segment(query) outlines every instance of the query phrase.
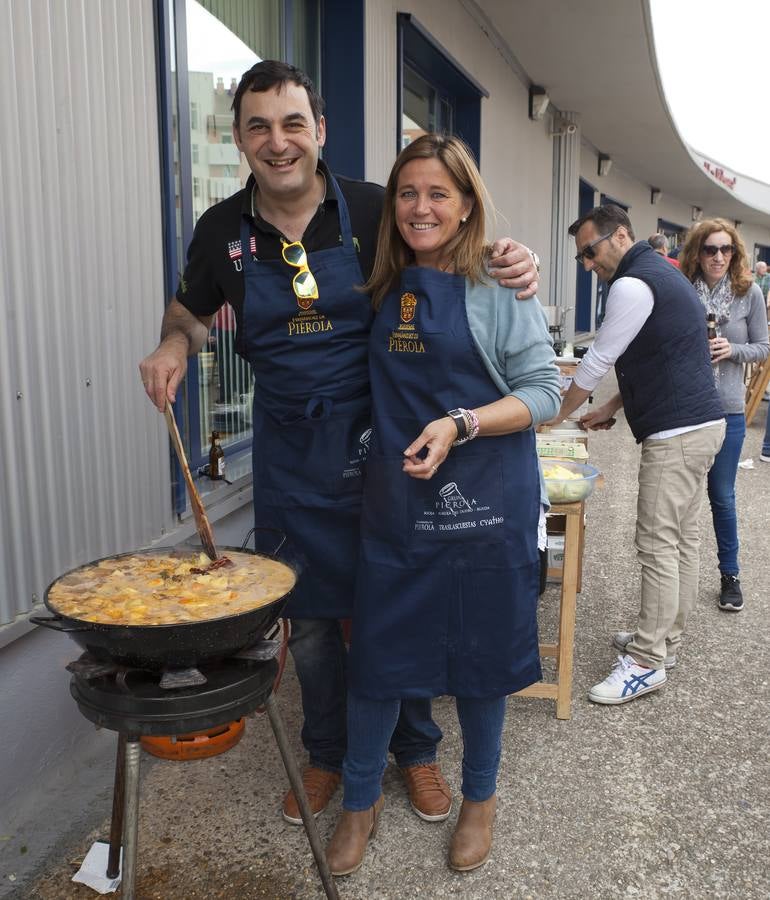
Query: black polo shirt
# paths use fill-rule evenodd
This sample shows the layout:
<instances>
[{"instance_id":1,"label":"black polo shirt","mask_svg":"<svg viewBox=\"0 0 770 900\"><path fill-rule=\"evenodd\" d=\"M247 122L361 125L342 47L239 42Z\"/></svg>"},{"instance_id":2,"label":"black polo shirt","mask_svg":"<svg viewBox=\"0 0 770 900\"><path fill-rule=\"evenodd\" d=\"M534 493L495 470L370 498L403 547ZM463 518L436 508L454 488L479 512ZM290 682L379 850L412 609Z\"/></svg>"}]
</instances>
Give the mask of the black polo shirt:
<instances>
[{"instance_id":1,"label":"black polo shirt","mask_svg":"<svg viewBox=\"0 0 770 900\"><path fill-rule=\"evenodd\" d=\"M243 190L205 210L197 224L188 251L186 268L176 293L177 300L194 314L200 316L214 315L226 300L234 309L238 328L241 332L244 292L244 282L240 253L240 230L242 213L253 220L257 259L272 260L281 259L281 233L258 214L252 219L251 197L254 179L252 174ZM367 281L373 267L384 189L376 184L336 176L349 211L354 243L358 250L363 279ZM333 248L341 243L337 198L329 179L329 169L319 160L319 169L327 179L326 195L310 222L301 240L308 252ZM286 265L287 284L291 279L295 270Z\"/></svg>"}]
</instances>

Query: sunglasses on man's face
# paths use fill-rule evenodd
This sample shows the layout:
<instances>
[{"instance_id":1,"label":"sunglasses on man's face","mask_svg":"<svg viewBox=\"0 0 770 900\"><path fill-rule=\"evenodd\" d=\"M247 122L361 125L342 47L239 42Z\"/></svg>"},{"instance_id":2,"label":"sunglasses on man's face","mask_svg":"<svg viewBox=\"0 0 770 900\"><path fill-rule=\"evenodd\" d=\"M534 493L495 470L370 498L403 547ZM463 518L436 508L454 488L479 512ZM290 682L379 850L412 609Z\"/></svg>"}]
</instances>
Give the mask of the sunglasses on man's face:
<instances>
[{"instance_id":1,"label":"sunglasses on man's face","mask_svg":"<svg viewBox=\"0 0 770 900\"><path fill-rule=\"evenodd\" d=\"M304 309L309 308L313 301L319 297L317 282L308 266L306 250L300 241L290 243L282 242L282 256L285 262L299 270L292 279L292 284L299 306Z\"/></svg>"},{"instance_id":2,"label":"sunglasses on man's face","mask_svg":"<svg viewBox=\"0 0 770 900\"><path fill-rule=\"evenodd\" d=\"M601 242L607 239L613 235L617 229L616 229L596 239L583 248L580 252L575 255L575 260L582 265L584 259L593 260L596 256L596 252L594 248Z\"/></svg>"},{"instance_id":3,"label":"sunglasses on man's face","mask_svg":"<svg viewBox=\"0 0 770 900\"><path fill-rule=\"evenodd\" d=\"M704 244L701 249L701 252L707 256L712 257L716 256L716 254L721 252L723 256L731 255L735 250L734 246L730 244L722 245L714 245Z\"/></svg>"}]
</instances>

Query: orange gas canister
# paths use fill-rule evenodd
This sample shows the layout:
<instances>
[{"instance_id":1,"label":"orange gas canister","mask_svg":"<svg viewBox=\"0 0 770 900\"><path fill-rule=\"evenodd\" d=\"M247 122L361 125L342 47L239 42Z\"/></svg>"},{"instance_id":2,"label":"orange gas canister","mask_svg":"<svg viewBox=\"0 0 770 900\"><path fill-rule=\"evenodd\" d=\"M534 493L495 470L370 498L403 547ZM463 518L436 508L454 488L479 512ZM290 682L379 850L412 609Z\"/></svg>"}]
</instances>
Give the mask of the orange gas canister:
<instances>
[{"instance_id":1,"label":"orange gas canister","mask_svg":"<svg viewBox=\"0 0 770 900\"><path fill-rule=\"evenodd\" d=\"M241 718L232 722L209 729L176 736L141 736L141 745L148 753L159 758L180 761L212 757L227 751L236 745L242 737L245 726L245 719Z\"/></svg>"}]
</instances>

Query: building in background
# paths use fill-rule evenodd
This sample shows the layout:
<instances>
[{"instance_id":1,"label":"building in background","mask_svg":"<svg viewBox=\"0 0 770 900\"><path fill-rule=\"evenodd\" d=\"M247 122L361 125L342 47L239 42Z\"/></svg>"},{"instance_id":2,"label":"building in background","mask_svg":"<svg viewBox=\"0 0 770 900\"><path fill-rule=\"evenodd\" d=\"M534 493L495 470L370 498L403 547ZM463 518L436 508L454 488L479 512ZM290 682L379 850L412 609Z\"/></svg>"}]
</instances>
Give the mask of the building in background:
<instances>
[{"instance_id":1,"label":"building in background","mask_svg":"<svg viewBox=\"0 0 770 900\"><path fill-rule=\"evenodd\" d=\"M0 442L7 475L0 482L0 680L8 687L0 701L13 766L0 771L0 796L16 818L34 814L50 779L65 778L75 760L107 746L81 718L69 697L63 664L76 653L66 637L36 630L28 621L52 578L85 561L157 543L178 543L195 534L164 424L143 395L136 364L155 345L165 301L174 292L194 224L207 207L238 190L249 174L232 141L230 105L235 82L256 59L278 57L293 61L315 78L326 100L329 131L325 156L334 172L383 182L399 149L424 130L445 128L461 135L475 151L498 210L495 234L510 234L537 250L542 260L541 301L567 309L567 337L592 335L602 315L604 291L576 262L566 226L599 202L615 202L627 209L639 236L663 231L674 247L698 218L720 214L736 222L756 258L770 258L770 189L694 152L680 141L661 97L646 0L622 4L486 0L158 0L94 0L17 0L6 7L0 38L0 63L6 84L25 88L1 93L4 129L0 136L3 194L0 359ZM210 343L192 364L177 411L194 469L204 463L211 429L222 431L232 485L205 486L207 507L224 543L239 543L250 526L250 380L247 368L232 355L232 319L226 308L217 318ZM43 778L28 746L47 746L49 764ZM31 704L41 713L33 724L26 713ZM625 73L607 81L607 70Z\"/></svg>"}]
</instances>

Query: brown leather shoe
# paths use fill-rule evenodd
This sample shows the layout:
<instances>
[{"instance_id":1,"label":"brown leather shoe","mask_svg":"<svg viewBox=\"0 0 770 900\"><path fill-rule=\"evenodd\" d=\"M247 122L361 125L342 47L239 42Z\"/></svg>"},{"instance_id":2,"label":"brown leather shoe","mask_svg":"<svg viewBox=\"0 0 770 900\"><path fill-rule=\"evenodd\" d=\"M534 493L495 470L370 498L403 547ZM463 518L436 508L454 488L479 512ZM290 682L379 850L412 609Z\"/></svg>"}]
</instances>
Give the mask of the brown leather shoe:
<instances>
[{"instance_id":1,"label":"brown leather shoe","mask_svg":"<svg viewBox=\"0 0 770 900\"><path fill-rule=\"evenodd\" d=\"M317 817L325 809L341 782L341 774L309 766L302 771L302 780L313 815ZM282 809L283 818L288 822L295 825L303 825L297 800L291 788L284 797Z\"/></svg>"},{"instance_id":2,"label":"brown leather shoe","mask_svg":"<svg viewBox=\"0 0 770 900\"><path fill-rule=\"evenodd\" d=\"M459 871L468 871L482 866L488 859L490 854L493 834L493 825L496 807L496 796L492 795L487 801L479 802L463 799L457 824L450 843L449 864L452 869Z\"/></svg>"},{"instance_id":3,"label":"brown leather shoe","mask_svg":"<svg viewBox=\"0 0 770 900\"><path fill-rule=\"evenodd\" d=\"M332 875L341 876L351 874L361 867L368 842L376 833L380 814L384 804L384 798L381 794L374 805L367 810L356 812L343 809L342 815L326 850L327 861Z\"/></svg>"},{"instance_id":4,"label":"brown leather shoe","mask_svg":"<svg viewBox=\"0 0 770 900\"><path fill-rule=\"evenodd\" d=\"M445 820L450 814L452 802L451 791L441 772L438 763L433 763L400 768L406 782L412 808L419 817L426 821L435 822Z\"/></svg>"}]
</instances>

